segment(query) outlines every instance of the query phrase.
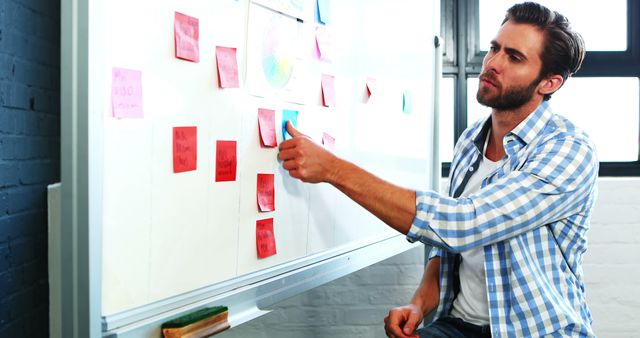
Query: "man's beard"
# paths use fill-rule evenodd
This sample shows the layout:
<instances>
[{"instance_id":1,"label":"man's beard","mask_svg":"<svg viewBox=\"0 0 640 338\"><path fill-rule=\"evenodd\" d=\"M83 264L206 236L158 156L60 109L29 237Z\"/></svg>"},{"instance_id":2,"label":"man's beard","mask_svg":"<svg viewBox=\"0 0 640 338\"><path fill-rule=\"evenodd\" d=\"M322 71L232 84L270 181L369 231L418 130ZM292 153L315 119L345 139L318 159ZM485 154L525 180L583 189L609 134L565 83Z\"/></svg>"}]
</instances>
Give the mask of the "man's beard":
<instances>
[{"instance_id":1,"label":"man's beard","mask_svg":"<svg viewBox=\"0 0 640 338\"><path fill-rule=\"evenodd\" d=\"M476 97L478 102L483 105L498 110L511 110L519 108L531 100L538 84L541 79L539 76L527 86L522 86L511 88L496 96L492 97L487 96L490 93L479 86ZM486 78L496 85L497 81L492 73L485 73L480 75L480 79ZM500 89L497 85L495 89Z\"/></svg>"}]
</instances>

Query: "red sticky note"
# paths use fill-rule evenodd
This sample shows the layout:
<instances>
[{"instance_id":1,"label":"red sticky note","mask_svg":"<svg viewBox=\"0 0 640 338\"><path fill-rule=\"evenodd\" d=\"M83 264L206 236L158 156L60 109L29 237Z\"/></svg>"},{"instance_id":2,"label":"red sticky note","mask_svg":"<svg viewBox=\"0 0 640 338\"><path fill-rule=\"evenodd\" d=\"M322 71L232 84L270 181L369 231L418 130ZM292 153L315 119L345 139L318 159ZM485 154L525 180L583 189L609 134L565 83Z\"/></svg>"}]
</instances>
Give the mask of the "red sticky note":
<instances>
[{"instance_id":1,"label":"red sticky note","mask_svg":"<svg viewBox=\"0 0 640 338\"><path fill-rule=\"evenodd\" d=\"M199 19L177 12L175 12L174 24L175 56L178 58L195 62L199 62Z\"/></svg>"},{"instance_id":2,"label":"red sticky note","mask_svg":"<svg viewBox=\"0 0 640 338\"><path fill-rule=\"evenodd\" d=\"M220 88L239 88L238 68L236 56L236 48L216 46L216 57L218 72L218 82Z\"/></svg>"},{"instance_id":3,"label":"red sticky note","mask_svg":"<svg viewBox=\"0 0 640 338\"><path fill-rule=\"evenodd\" d=\"M375 89L375 85L376 81L374 78L368 77L366 81L367 96L370 97L374 91Z\"/></svg>"},{"instance_id":4,"label":"red sticky note","mask_svg":"<svg viewBox=\"0 0 640 338\"><path fill-rule=\"evenodd\" d=\"M324 144L326 148L330 150L334 150L335 146L335 139L327 133L323 132L322 140L323 146Z\"/></svg>"},{"instance_id":5,"label":"red sticky note","mask_svg":"<svg viewBox=\"0 0 640 338\"><path fill-rule=\"evenodd\" d=\"M259 173L257 176L257 197L258 207L260 212L267 212L275 210L274 195L274 174L263 174Z\"/></svg>"},{"instance_id":6,"label":"red sticky note","mask_svg":"<svg viewBox=\"0 0 640 338\"><path fill-rule=\"evenodd\" d=\"M268 219L258 220L256 222L256 236L257 254L260 259L268 257L276 254L276 248L275 237L273 227L273 217Z\"/></svg>"},{"instance_id":7,"label":"red sticky note","mask_svg":"<svg viewBox=\"0 0 640 338\"><path fill-rule=\"evenodd\" d=\"M261 146L266 147L276 147L277 145L275 126L275 112L274 110L259 108L258 111L258 116L259 130Z\"/></svg>"},{"instance_id":8,"label":"red sticky note","mask_svg":"<svg viewBox=\"0 0 640 338\"><path fill-rule=\"evenodd\" d=\"M216 142L216 173L215 182L230 181L236 181L236 169L237 165L236 150L236 141L222 141L220 140Z\"/></svg>"},{"instance_id":9,"label":"red sticky note","mask_svg":"<svg viewBox=\"0 0 640 338\"><path fill-rule=\"evenodd\" d=\"M174 173L196 170L197 164L197 127L193 126L194 127L173 127L173 167Z\"/></svg>"},{"instance_id":10,"label":"red sticky note","mask_svg":"<svg viewBox=\"0 0 640 338\"><path fill-rule=\"evenodd\" d=\"M323 105L327 107L332 107L336 106L335 91L334 80L334 76L330 75L323 74L321 82L322 86L323 101Z\"/></svg>"},{"instance_id":11,"label":"red sticky note","mask_svg":"<svg viewBox=\"0 0 640 338\"><path fill-rule=\"evenodd\" d=\"M141 71L114 67L112 70L112 116L118 118L143 118L142 101Z\"/></svg>"}]
</instances>

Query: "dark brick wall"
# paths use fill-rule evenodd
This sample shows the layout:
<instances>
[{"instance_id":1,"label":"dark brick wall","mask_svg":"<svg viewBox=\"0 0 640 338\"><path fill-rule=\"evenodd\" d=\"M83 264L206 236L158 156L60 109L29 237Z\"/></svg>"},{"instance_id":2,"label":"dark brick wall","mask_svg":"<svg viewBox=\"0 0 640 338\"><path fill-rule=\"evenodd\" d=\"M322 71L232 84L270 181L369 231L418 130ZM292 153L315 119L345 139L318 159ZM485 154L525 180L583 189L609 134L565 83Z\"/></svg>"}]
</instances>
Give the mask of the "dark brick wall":
<instances>
[{"instance_id":1,"label":"dark brick wall","mask_svg":"<svg viewBox=\"0 0 640 338\"><path fill-rule=\"evenodd\" d=\"M59 181L60 173L60 134L59 81L60 5L58 0L0 0L0 337L48 337L48 315L47 232L46 189L48 184Z\"/></svg>"}]
</instances>

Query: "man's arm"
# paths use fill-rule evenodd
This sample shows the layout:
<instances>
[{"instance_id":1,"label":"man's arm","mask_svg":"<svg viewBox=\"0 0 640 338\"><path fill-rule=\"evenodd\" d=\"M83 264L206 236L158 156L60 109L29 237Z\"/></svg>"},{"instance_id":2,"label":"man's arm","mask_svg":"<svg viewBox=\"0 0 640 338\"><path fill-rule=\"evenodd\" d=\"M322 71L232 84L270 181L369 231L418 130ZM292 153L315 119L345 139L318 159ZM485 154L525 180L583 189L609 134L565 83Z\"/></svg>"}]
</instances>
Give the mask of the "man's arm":
<instances>
[{"instance_id":1,"label":"man's arm","mask_svg":"<svg viewBox=\"0 0 640 338\"><path fill-rule=\"evenodd\" d=\"M386 333L390 337L404 338L415 337L413 334L419 324L427 314L431 313L439 305L439 293L440 289L439 284L440 258L435 257L428 262L421 282L410 303L404 306L394 308L390 310L388 315L384 319Z\"/></svg>"},{"instance_id":2,"label":"man's arm","mask_svg":"<svg viewBox=\"0 0 640 338\"><path fill-rule=\"evenodd\" d=\"M278 158L283 161L283 166L292 177L311 183L326 182L331 184L387 224L405 235L409 230L416 212L415 191L396 186L379 178L359 167L335 156L296 130L287 121L287 130L294 138L281 143Z\"/></svg>"}]
</instances>

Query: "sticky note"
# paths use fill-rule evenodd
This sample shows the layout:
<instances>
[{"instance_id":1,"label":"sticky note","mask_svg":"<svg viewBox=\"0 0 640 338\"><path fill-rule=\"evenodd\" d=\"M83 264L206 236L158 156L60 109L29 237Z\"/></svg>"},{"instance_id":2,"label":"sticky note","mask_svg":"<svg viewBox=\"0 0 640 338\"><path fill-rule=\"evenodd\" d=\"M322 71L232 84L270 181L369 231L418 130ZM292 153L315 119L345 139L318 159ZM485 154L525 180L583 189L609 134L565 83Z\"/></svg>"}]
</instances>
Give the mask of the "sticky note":
<instances>
[{"instance_id":1,"label":"sticky note","mask_svg":"<svg viewBox=\"0 0 640 338\"><path fill-rule=\"evenodd\" d=\"M216 165L215 180L216 182L229 181L236 181L236 169L237 165L236 150L236 141L226 141L218 140L216 143Z\"/></svg>"},{"instance_id":2,"label":"sticky note","mask_svg":"<svg viewBox=\"0 0 640 338\"><path fill-rule=\"evenodd\" d=\"M326 148L330 150L334 150L335 146L335 138L331 136L325 132L323 132L322 141L322 143L325 147Z\"/></svg>"},{"instance_id":3,"label":"sticky note","mask_svg":"<svg viewBox=\"0 0 640 338\"><path fill-rule=\"evenodd\" d=\"M403 93L403 113L408 114L412 113L411 112L411 93L409 90L405 90Z\"/></svg>"},{"instance_id":4,"label":"sticky note","mask_svg":"<svg viewBox=\"0 0 640 338\"><path fill-rule=\"evenodd\" d=\"M276 247L274 231L273 226L273 217L268 219L258 220L256 222L256 236L257 254L260 259L275 255L276 253Z\"/></svg>"},{"instance_id":5,"label":"sticky note","mask_svg":"<svg viewBox=\"0 0 640 338\"><path fill-rule=\"evenodd\" d=\"M175 12L174 23L175 55L178 58L195 62L199 62L199 19L177 12Z\"/></svg>"},{"instance_id":6,"label":"sticky note","mask_svg":"<svg viewBox=\"0 0 640 338\"><path fill-rule=\"evenodd\" d=\"M319 23L326 24L330 23L330 0L317 0L317 19Z\"/></svg>"},{"instance_id":7,"label":"sticky note","mask_svg":"<svg viewBox=\"0 0 640 338\"><path fill-rule=\"evenodd\" d=\"M323 26L317 26L316 29L316 45L319 57L320 58L328 61L332 60L333 56L333 51L332 38L331 33L329 29Z\"/></svg>"},{"instance_id":8,"label":"sticky note","mask_svg":"<svg viewBox=\"0 0 640 338\"><path fill-rule=\"evenodd\" d=\"M236 48L216 46L216 57L218 72L218 82L220 88L238 88L239 86L238 68L236 54Z\"/></svg>"},{"instance_id":9,"label":"sticky note","mask_svg":"<svg viewBox=\"0 0 640 338\"><path fill-rule=\"evenodd\" d=\"M275 210L274 193L274 174L265 174L259 173L257 176L257 198L258 208L260 212L267 212Z\"/></svg>"},{"instance_id":10,"label":"sticky note","mask_svg":"<svg viewBox=\"0 0 640 338\"><path fill-rule=\"evenodd\" d=\"M283 110L282 119L282 130L283 140L287 140L293 137L286 131L286 123L289 119L290 120L294 128L297 128L298 111L290 110Z\"/></svg>"},{"instance_id":11,"label":"sticky note","mask_svg":"<svg viewBox=\"0 0 640 338\"><path fill-rule=\"evenodd\" d=\"M114 67L112 70L112 115L116 118L143 118L142 97L141 71Z\"/></svg>"},{"instance_id":12,"label":"sticky note","mask_svg":"<svg viewBox=\"0 0 640 338\"><path fill-rule=\"evenodd\" d=\"M366 80L366 84L367 96L369 97L371 96L375 89L375 87L376 79L369 77L368 76Z\"/></svg>"},{"instance_id":13,"label":"sticky note","mask_svg":"<svg viewBox=\"0 0 640 338\"><path fill-rule=\"evenodd\" d=\"M277 145L275 126L275 112L274 110L259 108L258 111L258 119L260 139L261 146L266 147L276 147Z\"/></svg>"},{"instance_id":14,"label":"sticky note","mask_svg":"<svg viewBox=\"0 0 640 338\"><path fill-rule=\"evenodd\" d=\"M335 91L334 80L334 76L325 74L323 74L321 82L322 86L323 102L324 107L332 107L336 106Z\"/></svg>"},{"instance_id":15,"label":"sticky note","mask_svg":"<svg viewBox=\"0 0 640 338\"><path fill-rule=\"evenodd\" d=\"M196 170L197 164L197 127L193 126L189 127L173 127L173 169L174 173L177 173Z\"/></svg>"}]
</instances>

